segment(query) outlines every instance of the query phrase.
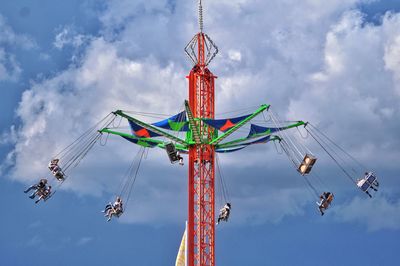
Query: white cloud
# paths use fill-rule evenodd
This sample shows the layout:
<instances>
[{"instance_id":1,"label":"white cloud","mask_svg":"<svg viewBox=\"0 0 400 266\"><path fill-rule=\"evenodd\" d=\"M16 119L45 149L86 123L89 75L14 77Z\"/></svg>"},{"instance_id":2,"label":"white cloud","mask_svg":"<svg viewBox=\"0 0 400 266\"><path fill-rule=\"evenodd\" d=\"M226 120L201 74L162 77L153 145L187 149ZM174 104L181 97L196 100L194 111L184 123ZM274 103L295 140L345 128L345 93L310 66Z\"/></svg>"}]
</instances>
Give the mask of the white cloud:
<instances>
[{"instance_id":1,"label":"white cloud","mask_svg":"<svg viewBox=\"0 0 400 266\"><path fill-rule=\"evenodd\" d=\"M14 55L12 54L7 53L4 49L0 47L0 81L8 80L11 81L16 81L20 75L22 71L22 70L19 64L16 60Z\"/></svg>"},{"instance_id":2,"label":"white cloud","mask_svg":"<svg viewBox=\"0 0 400 266\"><path fill-rule=\"evenodd\" d=\"M235 198L233 200L231 222L236 225L241 224L248 224L252 225L268 223L268 222L279 223L284 218L290 216L300 216L304 214L304 207L306 204L310 204L308 197L305 197L306 191L300 188L283 188L279 189L266 189L261 193L250 193L241 197Z\"/></svg>"},{"instance_id":3,"label":"white cloud","mask_svg":"<svg viewBox=\"0 0 400 266\"><path fill-rule=\"evenodd\" d=\"M328 32L324 50L325 64L322 71L310 73L308 83L304 89L302 95L290 103L288 117L292 117L297 114L322 126L327 127L329 132L347 146L353 146L353 153L363 156L365 160L371 160L379 150L381 160L378 162L389 168L391 164L387 159L390 155L392 159L399 155L399 149L394 147L399 147L399 140L391 129L400 127L399 122L390 119L399 115L400 111L398 103L399 98L395 91L396 68L394 61L389 60L392 50L393 36L399 35L399 15L387 15L383 18L382 25L364 24L364 17L358 12L346 12L334 27ZM370 135L370 127L379 128L381 133ZM375 152L364 153L362 147L371 146ZM388 71L388 59L392 68ZM358 138L352 138L347 136L358 136Z\"/></svg>"},{"instance_id":4,"label":"white cloud","mask_svg":"<svg viewBox=\"0 0 400 266\"><path fill-rule=\"evenodd\" d=\"M229 50L228 53L230 59L234 61L238 61L240 62L242 58L242 56L240 52L240 51L233 50Z\"/></svg>"},{"instance_id":5,"label":"white cloud","mask_svg":"<svg viewBox=\"0 0 400 266\"><path fill-rule=\"evenodd\" d=\"M335 206L333 210L336 219L341 222L357 223L366 226L369 231L375 231L385 229L397 230L400 229L400 200L392 200L385 196L379 195L375 198L370 199L366 197L362 198L356 197L349 202L340 206Z\"/></svg>"},{"instance_id":6,"label":"white cloud","mask_svg":"<svg viewBox=\"0 0 400 266\"><path fill-rule=\"evenodd\" d=\"M18 138L17 139L17 134L16 129L14 125L12 125L9 129L8 131L4 131L0 136L0 145L9 144L14 144L16 143Z\"/></svg>"},{"instance_id":7,"label":"white cloud","mask_svg":"<svg viewBox=\"0 0 400 266\"><path fill-rule=\"evenodd\" d=\"M37 46L34 40L28 36L27 35L19 34L15 33L15 32L8 24L5 18L0 13L0 45L4 44L8 44L17 45L25 49L31 49L36 47Z\"/></svg>"},{"instance_id":8,"label":"white cloud","mask_svg":"<svg viewBox=\"0 0 400 266\"><path fill-rule=\"evenodd\" d=\"M333 1L323 4L317 1L307 1L300 4L278 1L216 1L205 4L206 30L222 51L210 66L219 77L216 81L217 113L263 103L272 103L274 111L291 120L309 120L318 124L365 161L372 162L373 156L379 156L382 166L396 168L392 163L399 156L398 123L388 120L399 115L398 96L395 92L395 81L400 72L393 56L397 55L397 37L400 27L399 14L386 15L381 25L366 25L363 15L353 10L359 1ZM117 109L174 114L181 110L183 99L187 98L187 83L184 78L190 68L181 49L196 31L195 7L187 1L177 1L173 8L168 1L110 1L101 17L104 37L77 37L67 28L62 28L53 44L60 49L66 45L80 46L85 41L84 51L77 61L64 71L46 80L36 82L24 93L17 114L23 123L17 130L17 143L7 159L13 166L11 178L27 183L36 181L42 174L48 174L46 166L51 156L68 144L82 132L109 112ZM293 169L286 171L290 166L285 158L277 159L270 144L269 148L250 148L234 157L225 157L224 165L231 167L242 165L234 171L229 171L238 223L249 221L256 223L277 222L289 215L302 215L305 203L303 183L291 181L296 174ZM121 222L177 221L185 215L186 170L170 166L164 152L151 152L148 165L152 172L144 171L137 185L139 187L131 204L132 212L125 212ZM96 147L93 155L88 156L63 187L77 193L98 195L115 192L119 179L137 148L117 138L111 138L106 148ZM260 175L261 164L273 178L244 179L239 175ZM260 212L264 208L269 211Z\"/></svg>"},{"instance_id":9,"label":"white cloud","mask_svg":"<svg viewBox=\"0 0 400 266\"><path fill-rule=\"evenodd\" d=\"M47 174L46 165L48 160L58 151L67 145L90 125L94 124L108 113L117 109L130 110L144 110L151 111L157 109L161 112L173 113L178 112L182 103L180 99L185 99L185 90L181 80L183 72L176 71L173 64L161 67L152 59L142 62L137 62L118 56L114 46L101 39L92 42L80 66L74 67L48 80L32 85L31 89L24 92L17 113L21 119L22 125L17 134L18 141L13 154L10 158L15 159L15 166L12 174L13 178L32 182L38 179L40 175ZM80 183L76 184L71 180L71 186L79 190L97 194L102 192L102 186L93 174ZM128 154L130 150L136 150L133 146L122 145L122 151L113 151L122 158L124 153ZM149 78L148 73L153 73L155 78ZM30 166L26 167L27 161L30 161ZM158 93L163 96L158 98ZM33 157L38 158L33 162ZM96 164L95 160L91 162Z\"/></svg>"},{"instance_id":10,"label":"white cloud","mask_svg":"<svg viewBox=\"0 0 400 266\"><path fill-rule=\"evenodd\" d=\"M90 41L91 37L89 36L77 33L76 29L74 27L70 26L65 26L65 27L58 29L58 31L55 37L53 44L56 48L61 50L62 49L66 46L71 46L74 48L78 48L85 44L86 44Z\"/></svg>"},{"instance_id":11,"label":"white cloud","mask_svg":"<svg viewBox=\"0 0 400 266\"><path fill-rule=\"evenodd\" d=\"M395 84L398 95L400 96L400 85L398 85L400 80L400 34L398 31L395 36L390 36L393 38L386 44L384 58L385 65L385 69L393 73L392 79ZM390 19L392 18L387 18Z\"/></svg>"},{"instance_id":12,"label":"white cloud","mask_svg":"<svg viewBox=\"0 0 400 266\"><path fill-rule=\"evenodd\" d=\"M0 13L0 81L17 81L20 76L22 69L18 61L17 61L14 53L10 52L8 47L19 47L23 49L31 49L37 46L32 39L25 35L15 33L13 29L8 25L6 20Z\"/></svg>"}]
</instances>

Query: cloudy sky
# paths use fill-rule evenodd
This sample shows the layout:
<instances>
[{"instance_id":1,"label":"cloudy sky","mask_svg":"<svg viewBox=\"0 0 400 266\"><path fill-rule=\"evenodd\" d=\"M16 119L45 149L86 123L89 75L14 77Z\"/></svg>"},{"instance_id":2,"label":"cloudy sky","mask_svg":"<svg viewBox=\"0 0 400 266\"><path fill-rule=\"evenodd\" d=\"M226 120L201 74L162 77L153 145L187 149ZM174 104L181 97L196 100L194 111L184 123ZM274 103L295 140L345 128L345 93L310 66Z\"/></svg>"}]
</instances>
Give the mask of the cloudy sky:
<instances>
[{"instance_id":1,"label":"cloudy sky","mask_svg":"<svg viewBox=\"0 0 400 266\"><path fill-rule=\"evenodd\" d=\"M3 265L40 265L67 265L173 265L187 214L187 168L170 164L162 151L150 150L142 166L126 213L117 221L105 222L99 210L117 193L125 172L138 150L136 146L116 137L110 137L105 147L97 145L54 196L44 204L35 205L22 191L43 176L48 176L47 163L51 157L111 111L119 109L174 115L183 109L183 100L188 97L186 76L192 66L182 50L197 30L197 1L169 0L97 0L42 1L0 1L0 190L7 207L0 223L0 251ZM375 198L370 199L352 184L310 139L303 140L320 159L315 167L320 177L316 186L335 192L335 202L323 218L319 216L312 193L285 156L279 155L272 144L248 148L235 154L220 155L221 167L233 207L231 221L216 228L216 258L218 265L381 265L395 265L400 259L397 249L400 243L400 192L398 179L400 150L400 3L396 0L299 0L220 0L203 2L205 30L221 50L209 67L216 76L216 113L221 114L266 103L284 120L308 120L326 133L380 177L381 187ZM217 199L217 208L224 203Z\"/></svg>"}]
</instances>

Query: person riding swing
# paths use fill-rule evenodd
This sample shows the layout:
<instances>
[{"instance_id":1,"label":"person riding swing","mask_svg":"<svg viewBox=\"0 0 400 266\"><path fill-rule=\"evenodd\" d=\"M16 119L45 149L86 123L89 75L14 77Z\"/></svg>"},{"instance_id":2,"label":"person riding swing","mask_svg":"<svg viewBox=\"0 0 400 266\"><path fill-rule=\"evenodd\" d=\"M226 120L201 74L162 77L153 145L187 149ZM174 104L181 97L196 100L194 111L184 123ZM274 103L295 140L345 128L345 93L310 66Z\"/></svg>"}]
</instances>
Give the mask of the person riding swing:
<instances>
[{"instance_id":1,"label":"person riding swing","mask_svg":"<svg viewBox=\"0 0 400 266\"><path fill-rule=\"evenodd\" d=\"M29 197L29 198L34 199L38 193L46 188L47 180L48 179L43 178L36 184L32 185L24 191L24 193L28 193L30 191L34 189L35 190Z\"/></svg>"},{"instance_id":2,"label":"person riding swing","mask_svg":"<svg viewBox=\"0 0 400 266\"><path fill-rule=\"evenodd\" d=\"M327 210L329 207L334 198L334 195L330 192L323 192L320 196L320 202L317 202L318 208L322 217L324 214L324 210Z\"/></svg>"},{"instance_id":3,"label":"person riding swing","mask_svg":"<svg viewBox=\"0 0 400 266\"><path fill-rule=\"evenodd\" d=\"M50 196L52 192L51 191L52 187L50 186L47 187L38 191L39 198L35 201L35 205L36 204L42 200L46 201Z\"/></svg>"},{"instance_id":4,"label":"person riding swing","mask_svg":"<svg viewBox=\"0 0 400 266\"><path fill-rule=\"evenodd\" d=\"M217 220L217 224L216 222L217 226L220 222L220 221L224 221L226 222L228 221L231 209L231 205L230 203L226 203L220 210L218 219Z\"/></svg>"},{"instance_id":5,"label":"person riding swing","mask_svg":"<svg viewBox=\"0 0 400 266\"><path fill-rule=\"evenodd\" d=\"M59 161L59 159L55 158L50 161L48 167L49 169L52 173L55 178L59 181L64 181L65 179L65 175L62 170L60 166L58 165Z\"/></svg>"},{"instance_id":6,"label":"person riding swing","mask_svg":"<svg viewBox=\"0 0 400 266\"><path fill-rule=\"evenodd\" d=\"M107 221L110 221L113 215L119 217L123 212L123 203L121 198L119 197L117 197L115 202L113 203L115 204L110 203L106 205L104 211L101 211L105 213L104 217L108 217Z\"/></svg>"}]
</instances>

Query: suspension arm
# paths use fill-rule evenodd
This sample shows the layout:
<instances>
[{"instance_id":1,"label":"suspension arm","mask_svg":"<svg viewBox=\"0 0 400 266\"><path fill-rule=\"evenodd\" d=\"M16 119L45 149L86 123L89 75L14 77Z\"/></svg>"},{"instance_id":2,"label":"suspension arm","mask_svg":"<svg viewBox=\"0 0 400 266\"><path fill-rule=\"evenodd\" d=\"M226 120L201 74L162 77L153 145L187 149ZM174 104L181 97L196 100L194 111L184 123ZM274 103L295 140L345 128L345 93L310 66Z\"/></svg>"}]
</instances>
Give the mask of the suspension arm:
<instances>
[{"instance_id":1,"label":"suspension arm","mask_svg":"<svg viewBox=\"0 0 400 266\"><path fill-rule=\"evenodd\" d=\"M216 145L240 128L256 116L265 110L267 110L270 106L271 105L264 104L252 114L248 117L243 120L220 136L210 142L210 145Z\"/></svg>"},{"instance_id":2,"label":"suspension arm","mask_svg":"<svg viewBox=\"0 0 400 266\"><path fill-rule=\"evenodd\" d=\"M152 131L169 139L172 141L180 143L182 145L187 146L188 144L187 142L166 132L149 124L148 124L130 116L129 116L121 111L122 110L117 110L114 114L118 115L127 119L135 123L148 130Z\"/></svg>"}]
</instances>

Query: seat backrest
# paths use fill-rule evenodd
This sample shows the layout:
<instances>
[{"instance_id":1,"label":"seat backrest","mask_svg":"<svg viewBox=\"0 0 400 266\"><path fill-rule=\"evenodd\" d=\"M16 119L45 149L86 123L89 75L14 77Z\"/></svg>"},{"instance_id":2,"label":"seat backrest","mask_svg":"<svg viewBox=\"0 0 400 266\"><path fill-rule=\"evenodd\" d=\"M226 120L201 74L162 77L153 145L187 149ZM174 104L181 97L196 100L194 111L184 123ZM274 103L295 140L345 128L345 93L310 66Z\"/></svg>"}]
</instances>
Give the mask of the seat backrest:
<instances>
[{"instance_id":1,"label":"seat backrest","mask_svg":"<svg viewBox=\"0 0 400 266\"><path fill-rule=\"evenodd\" d=\"M165 148L168 154L173 153L177 152L176 151L175 146L173 143L169 143L165 145Z\"/></svg>"},{"instance_id":2,"label":"seat backrest","mask_svg":"<svg viewBox=\"0 0 400 266\"><path fill-rule=\"evenodd\" d=\"M330 204L333 200L334 197L332 193L328 196L327 201L327 203Z\"/></svg>"},{"instance_id":3,"label":"seat backrest","mask_svg":"<svg viewBox=\"0 0 400 266\"><path fill-rule=\"evenodd\" d=\"M167 152L169 158L172 163L179 161L178 153L177 152L174 144L172 142L170 143L165 144L165 148Z\"/></svg>"}]
</instances>

